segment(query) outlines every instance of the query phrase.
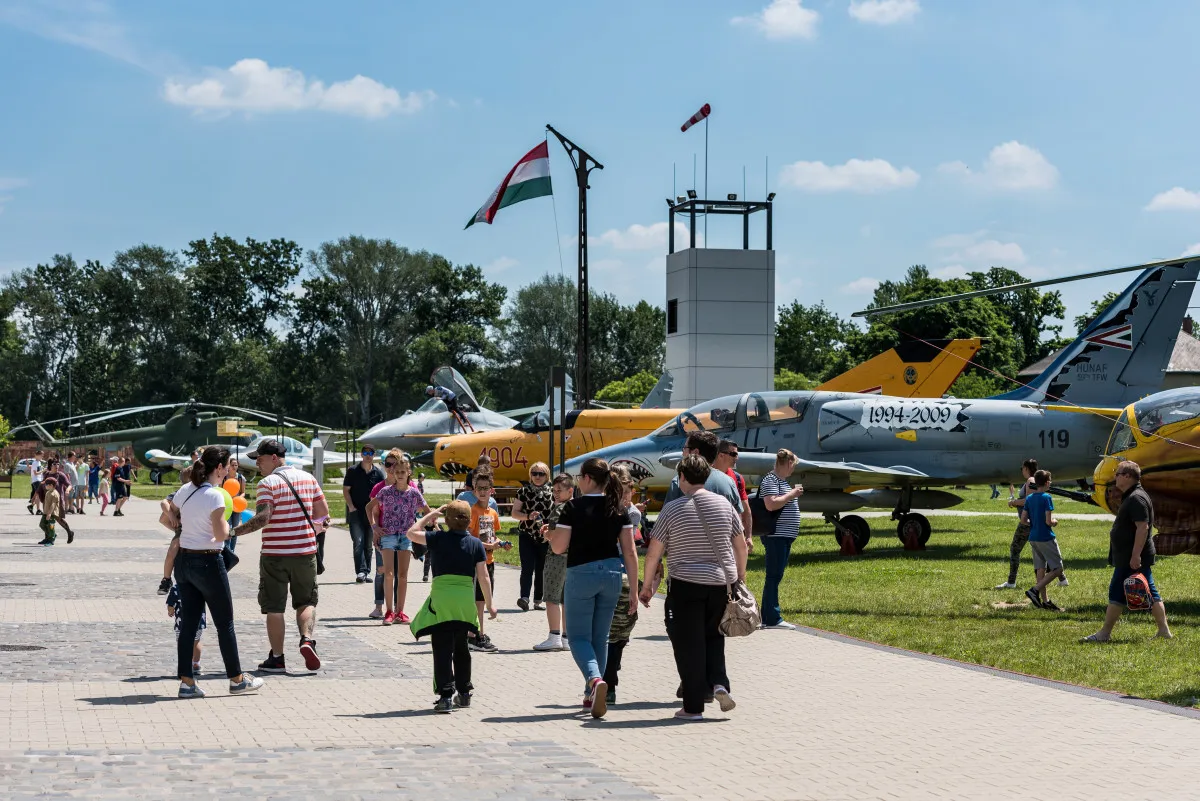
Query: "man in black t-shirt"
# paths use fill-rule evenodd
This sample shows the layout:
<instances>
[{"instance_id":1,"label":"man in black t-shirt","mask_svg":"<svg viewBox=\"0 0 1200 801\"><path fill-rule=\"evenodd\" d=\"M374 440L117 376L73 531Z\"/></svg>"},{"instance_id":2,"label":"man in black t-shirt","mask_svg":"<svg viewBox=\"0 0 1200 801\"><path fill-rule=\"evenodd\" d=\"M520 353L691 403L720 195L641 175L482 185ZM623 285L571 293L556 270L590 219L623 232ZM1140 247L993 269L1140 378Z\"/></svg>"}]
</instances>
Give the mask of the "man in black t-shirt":
<instances>
[{"instance_id":1,"label":"man in black t-shirt","mask_svg":"<svg viewBox=\"0 0 1200 801\"><path fill-rule=\"evenodd\" d=\"M369 583L372 557L374 550L370 526L366 513L366 508L371 499L370 493L374 486L384 480L384 472L374 464L375 451L372 446L364 445L361 451L361 461L348 470L344 478L342 491L346 506L347 522L352 538L356 583Z\"/></svg>"},{"instance_id":2,"label":"man in black t-shirt","mask_svg":"<svg viewBox=\"0 0 1200 801\"><path fill-rule=\"evenodd\" d=\"M1108 603L1102 628L1096 633L1084 638L1084 642L1107 642L1126 605L1125 580L1136 574L1143 575L1152 600L1150 612L1158 627L1157 636L1166 639L1173 637L1168 625L1165 608L1152 575L1152 566L1155 560L1155 550L1152 532L1154 513L1152 501L1140 484L1141 470L1136 462L1124 461L1118 464L1113 483L1122 494L1122 499L1110 532L1109 562L1114 569L1108 592Z\"/></svg>"}]
</instances>

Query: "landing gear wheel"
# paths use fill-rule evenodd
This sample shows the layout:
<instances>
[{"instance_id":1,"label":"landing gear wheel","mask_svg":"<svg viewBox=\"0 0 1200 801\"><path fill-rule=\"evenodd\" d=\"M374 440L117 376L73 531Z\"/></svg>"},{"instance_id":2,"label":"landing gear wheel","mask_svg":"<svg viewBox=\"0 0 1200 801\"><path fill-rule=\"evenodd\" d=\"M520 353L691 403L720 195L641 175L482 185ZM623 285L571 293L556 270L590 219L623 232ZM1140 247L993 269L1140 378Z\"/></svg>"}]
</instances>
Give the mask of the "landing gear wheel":
<instances>
[{"instance_id":1,"label":"landing gear wheel","mask_svg":"<svg viewBox=\"0 0 1200 801\"><path fill-rule=\"evenodd\" d=\"M909 513L901 516L897 525L897 536L901 542L907 544L910 535L915 534L917 543L923 548L931 536L931 526L928 520L924 515L917 513Z\"/></svg>"},{"instance_id":2,"label":"landing gear wheel","mask_svg":"<svg viewBox=\"0 0 1200 801\"><path fill-rule=\"evenodd\" d=\"M841 528L835 525L834 535L838 546L842 545L844 535L842 529L847 530L853 538L856 552L861 553L871 538L871 532L869 524L865 519L857 515L849 515L841 517L839 521Z\"/></svg>"}]
</instances>

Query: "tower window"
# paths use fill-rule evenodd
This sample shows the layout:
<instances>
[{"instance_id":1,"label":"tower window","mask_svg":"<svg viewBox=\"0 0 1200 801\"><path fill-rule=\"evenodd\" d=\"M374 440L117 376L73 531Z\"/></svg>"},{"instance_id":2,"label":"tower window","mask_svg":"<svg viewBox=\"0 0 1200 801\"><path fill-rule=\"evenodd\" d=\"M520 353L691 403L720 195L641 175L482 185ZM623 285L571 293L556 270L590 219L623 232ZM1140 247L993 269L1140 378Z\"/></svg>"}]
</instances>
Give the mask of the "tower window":
<instances>
[{"instance_id":1,"label":"tower window","mask_svg":"<svg viewBox=\"0 0 1200 801\"><path fill-rule=\"evenodd\" d=\"M670 299L667 303L667 333L672 334L677 333L678 327L678 303L677 299Z\"/></svg>"}]
</instances>

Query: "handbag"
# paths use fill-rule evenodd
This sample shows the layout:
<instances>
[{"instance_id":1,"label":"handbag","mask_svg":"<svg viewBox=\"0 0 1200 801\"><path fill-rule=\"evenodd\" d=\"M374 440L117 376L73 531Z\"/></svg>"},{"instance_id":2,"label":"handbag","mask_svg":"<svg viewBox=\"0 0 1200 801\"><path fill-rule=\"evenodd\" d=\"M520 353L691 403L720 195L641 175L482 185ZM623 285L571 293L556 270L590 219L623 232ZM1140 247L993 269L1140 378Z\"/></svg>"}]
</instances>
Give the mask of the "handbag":
<instances>
[{"instance_id":1,"label":"handbag","mask_svg":"<svg viewBox=\"0 0 1200 801\"><path fill-rule=\"evenodd\" d=\"M752 516L752 535L763 537L772 536L775 532L777 521L784 508L770 511L761 495L762 488L761 481L754 497L748 500Z\"/></svg>"},{"instance_id":2,"label":"handbag","mask_svg":"<svg viewBox=\"0 0 1200 801\"><path fill-rule=\"evenodd\" d=\"M744 580L735 578L734 582L726 583L727 593L727 601L725 610L718 625L718 629L722 635L729 637L738 637L747 636L761 626L761 615L755 598L748 588ZM698 506L694 508L701 522L711 549L719 564L720 560L706 518ZM693 495L691 502L695 503Z\"/></svg>"}]
</instances>

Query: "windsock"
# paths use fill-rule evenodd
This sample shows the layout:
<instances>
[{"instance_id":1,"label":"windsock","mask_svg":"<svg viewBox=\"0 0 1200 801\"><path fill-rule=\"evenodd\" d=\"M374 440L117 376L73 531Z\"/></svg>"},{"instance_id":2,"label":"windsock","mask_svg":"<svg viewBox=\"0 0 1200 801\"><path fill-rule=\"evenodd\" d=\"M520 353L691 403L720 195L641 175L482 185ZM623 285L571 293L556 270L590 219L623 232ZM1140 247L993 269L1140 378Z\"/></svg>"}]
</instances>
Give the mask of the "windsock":
<instances>
[{"instance_id":1,"label":"windsock","mask_svg":"<svg viewBox=\"0 0 1200 801\"><path fill-rule=\"evenodd\" d=\"M681 132L685 132L691 127L702 120L708 117L711 112L711 108L709 104L705 103L700 110L685 122L681 127Z\"/></svg>"}]
</instances>

